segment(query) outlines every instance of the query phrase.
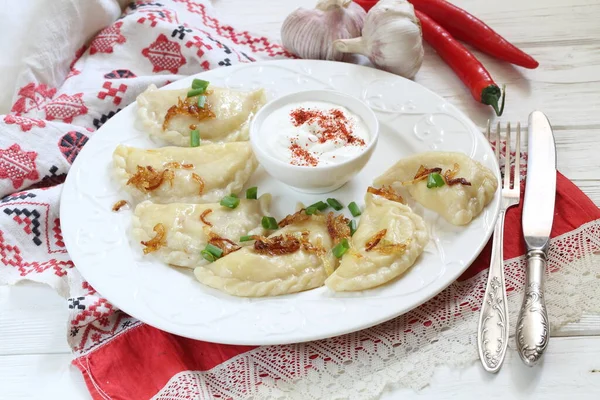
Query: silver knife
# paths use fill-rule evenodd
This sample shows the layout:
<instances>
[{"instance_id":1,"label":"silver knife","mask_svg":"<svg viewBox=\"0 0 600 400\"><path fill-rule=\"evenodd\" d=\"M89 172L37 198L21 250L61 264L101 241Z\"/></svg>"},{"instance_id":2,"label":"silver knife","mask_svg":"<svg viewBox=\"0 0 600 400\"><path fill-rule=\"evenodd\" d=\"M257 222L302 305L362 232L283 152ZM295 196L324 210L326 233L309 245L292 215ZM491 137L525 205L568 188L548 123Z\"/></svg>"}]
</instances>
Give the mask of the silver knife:
<instances>
[{"instance_id":1,"label":"silver knife","mask_svg":"<svg viewBox=\"0 0 600 400\"><path fill-rule=\"evenodd\" d=\"M553 221L556 191L556 153L554 137L550 123L544 114L539 111L534 111L529 115L528 130L528 151L527 174L522 219L523 231L527 248L527 262L525 291L523 303L519 314L516 331L517 350L524 363L529 366L535 365L540 359L548 344L549 338L549 322L544 297L544 282L546 269L548 245Z\"/></svg>"}]
</instances>

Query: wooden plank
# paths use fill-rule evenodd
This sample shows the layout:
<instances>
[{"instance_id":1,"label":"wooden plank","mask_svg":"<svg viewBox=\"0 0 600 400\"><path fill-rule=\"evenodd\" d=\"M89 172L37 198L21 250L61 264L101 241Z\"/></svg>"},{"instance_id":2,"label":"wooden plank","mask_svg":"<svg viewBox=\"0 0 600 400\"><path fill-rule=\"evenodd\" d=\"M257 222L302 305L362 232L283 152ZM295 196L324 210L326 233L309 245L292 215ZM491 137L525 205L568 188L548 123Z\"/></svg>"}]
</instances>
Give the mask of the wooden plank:
<instances>
[{"instance_id":1,"label":"wooden plank","mask_svg":"<svg viewBox=\"0 0 600 400\"><path fill-rule=\"evenodd\" d=\"M56 294L54 290L45 285L26 283L12 287L0 286L0 355L13 354L56 353L66 353L71 351L67 343L67 326L68 308L65 300Z\"/></svg>"},{"instance_id":2,"label":"wooden plank","mask_svg":"<svg viewBox=\"0 0 600 400\"><path fill-rule=\"evenodd\" d=\"M600 184L598 180L572 180L587 196L591 198L594 203L600 207Z\"/></svg>"},{"instance_id":3,"label":"wooden plank","mask_svg":"<svg viewBox=\"0 0 600 400\"><path fill-rule=\"evenodd\" d=\"M600 89L600 45L580 45L560 48L542 48L536 55L541 64L537 70L525 70L493 59L477 52L478 57L484 64L499 85L507 84L506 108L500 120L526 122L530 112L537 108L547 114L552 124L560 128L580 127L584 128L600 129L600 114L589 111L600 108L600 98L596 95ZM469 116L477 125L483 128L489 119L498 120L490 107L477 103L466 88L454 73L427 44L424 63L417 75L415 81L436 92Z\"/></svg>"},{"instance_id":4,"label":"wooden plank","mask_svg":"<svg viewBox=\"0 0 600 400\"><path fill-rule=\"evenodd\" d=\"M72 358L71 354L45 354L41 355L18 355L0 356L0 380L2 384L1 399L92 399L84 383L82 375L76 367L70 365Z\"/></svg>"}]
</instances>

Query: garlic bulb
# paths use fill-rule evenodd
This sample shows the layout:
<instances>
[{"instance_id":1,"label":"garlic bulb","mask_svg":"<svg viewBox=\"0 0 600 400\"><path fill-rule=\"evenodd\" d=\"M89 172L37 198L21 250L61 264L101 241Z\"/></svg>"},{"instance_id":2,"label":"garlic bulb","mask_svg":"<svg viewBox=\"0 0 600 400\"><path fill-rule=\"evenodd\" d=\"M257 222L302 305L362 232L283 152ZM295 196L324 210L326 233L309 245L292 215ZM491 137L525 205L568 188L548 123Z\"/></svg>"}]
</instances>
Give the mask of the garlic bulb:
<instances>
[{"instance_id":1,"label":"garlic bulb","mask_svg":"<svg viewBox=\"0 0 600 400\"><path fill-rule=\"evenodd\" d=\"M334 47L341 52L362 54L368 57L372 64L381 69L412 79L421 66L424 53L420 23L414 12L413 6L405 0L381 0L367 13L362 32L362 37L334 41Z\"/></svg>"},{"instance_id":2,"label":"garlic bulb","mask_svg":"<svg viewBox=\"0 0 600 400\"><path fill-rule=\"evenodd\" d=\"M363 8L350 0L320 0L317 4L315 9L311 10L300 8L291 13L282 24L281 32L282 44L287 50L304 59L320 59L341 61L349 58L347 55L334 49L333 40L340 39L354 38L361 35L361 31L366 13Z\"/></svg>"}]
</instances>

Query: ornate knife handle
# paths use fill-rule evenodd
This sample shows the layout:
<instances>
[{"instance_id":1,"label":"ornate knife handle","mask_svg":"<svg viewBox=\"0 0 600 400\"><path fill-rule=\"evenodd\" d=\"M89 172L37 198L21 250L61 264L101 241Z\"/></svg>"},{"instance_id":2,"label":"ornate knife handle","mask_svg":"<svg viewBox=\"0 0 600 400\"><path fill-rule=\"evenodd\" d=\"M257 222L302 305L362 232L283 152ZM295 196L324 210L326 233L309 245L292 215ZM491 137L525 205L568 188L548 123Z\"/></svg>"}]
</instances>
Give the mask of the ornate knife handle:
<instances>
[{"instance_id":1,"label":"ornate knife handle","mask_svg":"<svg viewBox=\"0 0 600 400\"><path fill-rule=\"evenodd\" d=\"M499 215L494 231L491 260L486 288L480 314L477 339L479 355L483 366L486 371L494 373L498 372L502 365L507 348L509 332L508 309L504 275L503 252L504 210Z\"/></svg>"},{"instance_id":2,"label":"ornate knife handle","mask_svg":"<svg viewBox=\"0 0 600 400\"><path fill-rule=\"evenodd\" d=\"M518 319L516 333L517 350L521 358L525 364L531 367L535 365L540 359L548 344L549 338L549 326L548 319L544 297L544 282L546 267L546 255L543 251L537 250L530 250L527 255L527 277L525 289L525 295Z\"/></svg>"}]
</instances>

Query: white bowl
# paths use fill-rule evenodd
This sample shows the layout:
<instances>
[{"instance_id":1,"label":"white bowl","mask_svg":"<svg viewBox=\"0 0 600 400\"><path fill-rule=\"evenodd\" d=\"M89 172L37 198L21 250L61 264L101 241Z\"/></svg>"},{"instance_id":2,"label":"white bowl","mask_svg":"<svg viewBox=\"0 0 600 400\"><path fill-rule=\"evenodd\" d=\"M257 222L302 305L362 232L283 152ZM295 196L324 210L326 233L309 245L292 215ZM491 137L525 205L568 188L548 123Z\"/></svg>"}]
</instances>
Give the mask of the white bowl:
<instances>
[{"instance_id":1,"label":"white bowl","mask_svg":"<svg viewBox=\"0 0 600 400\"><path fill-rule=\"evenodd\" d=\"M295 93L278 98L268 103L259 110L250 126L249 136L253 151L259 162L271 176L297 190L306 193L324 193L332 191L342 186L360 171L369 160L375 148L379 133L379 123L375 114L365 103L356 98L339 92L327 90L309 90ZM319 101L328 102L345 107L363 120L369 132L369 141L364 150L353 157L341 163L332 165L300 166L289 164L277 158L265 151L264 141L269 139L265 132L261 132L261 127L265 119L275 110L289 103L302 102L305 101Z\"/></svg>"}]
</instances>

